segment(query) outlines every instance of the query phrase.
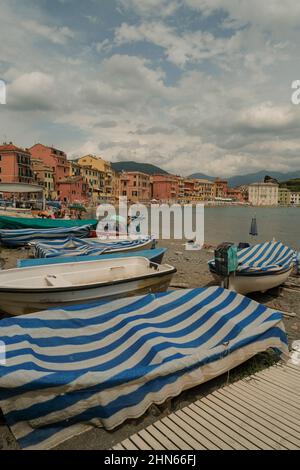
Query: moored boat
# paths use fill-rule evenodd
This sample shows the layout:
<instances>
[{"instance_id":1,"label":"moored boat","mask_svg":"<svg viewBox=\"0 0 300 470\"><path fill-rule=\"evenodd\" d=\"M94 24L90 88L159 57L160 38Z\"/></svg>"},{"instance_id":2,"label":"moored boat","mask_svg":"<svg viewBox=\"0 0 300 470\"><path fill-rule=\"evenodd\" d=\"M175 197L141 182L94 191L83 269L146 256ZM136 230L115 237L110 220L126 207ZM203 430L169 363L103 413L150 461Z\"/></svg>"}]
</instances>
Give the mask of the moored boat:
<instances>
[{"instance_id":1,"label":"moored boat","mask_svg":"<svg viewBox=\"0 0 300 470\"><path fill-rule=\"evenodd\" d=\"M65 258L48 258L26 259L22 259L18 260L18 267L22 268L36 266L55 264L62 264L67 262L72 263L76 263L86 261L92 261L113 259L117 259L127 257L139 256L144 257L155 263L160 264L162 263L163 257L167 250L166 248L153 248L155 249L143 250L139 251L138 253L134 252L128 252L104 253L102 255L90 256L77 256Z\"/></svg>"},{"instance_id":2,"label":"moored boat","mask_svg":"<svg viewBox=\"0 0 300 470\"><path fill-rule=\"evenodd\" d=\"M172 277L177 269L167 264L160 265L151 262L147 259L142 257L127 258L93 261L77 263L69 263L35 267L10 269L0 272L0 310L11 315L20 315L58 306L82 304L88 304L97 301L167 290Z\"/></svg>"},{"instance_id":3,"label":"moored boat","mask_svg":"<svg viewBox=\"0 0 300 470\"><path fill-rule=\"evenodd\" d=\"M237 251L237 257L238 265L236 270L227 276L220 275L216 267L214 259L208 263L210 271L217 282L225 286L229 289L244 295L253 292L264 292L268 290L279 286L285 282L291 274L295 265L296 256L295 251L284 245L280 242L267 242L247 247Z\"/></svg>"}]
</instances>

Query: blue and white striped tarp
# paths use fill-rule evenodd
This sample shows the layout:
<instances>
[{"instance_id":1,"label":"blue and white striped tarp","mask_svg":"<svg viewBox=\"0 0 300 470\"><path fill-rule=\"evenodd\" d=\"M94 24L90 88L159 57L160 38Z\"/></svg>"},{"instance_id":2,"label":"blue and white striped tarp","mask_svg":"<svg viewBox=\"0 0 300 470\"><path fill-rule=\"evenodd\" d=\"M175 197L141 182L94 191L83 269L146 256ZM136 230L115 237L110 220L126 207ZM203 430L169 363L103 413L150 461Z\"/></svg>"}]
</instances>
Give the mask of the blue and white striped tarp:
<instances>
[{"instance_id":1,"label":"blue and white striped tarp","mask_svg":"<svg viewBox=\"0 0 300 470\"><path fill-rule=\"evenodd\" d=\"M123 249L133 249L139 246L141 247L150 241L149 237L135 239L117 240L109 242L96 242L90 239L92 241L83 240L75 238L69 238L64 240L52 241L45 243L35 243L33 247L33 253L35 258L69 257L78 256L94 256L113 251L119 251Z\"/></svg>"},{"instance_id":2,"label":"blue and white striped tarp","mask_svg":"<svg viewBox=\"0 0 300 470\"><path fill-rule=\"evenodd\" d=\"M15 247L19 247L27 245L32 242L42 242L47 243L52 240L56 240L65 241L71 237L76 237L77 239L84 238L88 237L92 226L90 225L84 225L82 226L57 228L49 229L30 229L8 230L0 230L0 239L1 243L7 246Z\"/></svg>"},{"instance_id":3,"label":"blue and white striped tarp","mask_svg":"<svg viewBox=\"0 0 300 470\"><path fill-rule=\"evenodd\" d=\"M92 306L68 307L64 309L55 309L19 317L5 319L0 322L0 339L6 344L6 364L0 367L0 406L7 422L22 448L41 449L52 448L62 442L89 429L91 425L113 429L128 419L140 417L154 403L163 403L167 398L176 396L184 390L206 381L230 369L256 354L269 348L274 348L284 356L288 354L287 343L281 313L261 305L250 299L219 287L208 287L121 299Z\"/></svg>"},{"instance_id":4,"label":"blue and white striped tarp","mask_svg":"<svg viewBox=\"0 0 300 470\"><path fill-rule=\"evenodd\" d=\"M237 252L238 262L237 274L268 274L279 273L288 270L295 264L296 258L296 252L287 246L286 246L280 242L266 242L242 249ZM214 260L209 262L210 267L214 268Z\"/></svg>"}]
</instances>

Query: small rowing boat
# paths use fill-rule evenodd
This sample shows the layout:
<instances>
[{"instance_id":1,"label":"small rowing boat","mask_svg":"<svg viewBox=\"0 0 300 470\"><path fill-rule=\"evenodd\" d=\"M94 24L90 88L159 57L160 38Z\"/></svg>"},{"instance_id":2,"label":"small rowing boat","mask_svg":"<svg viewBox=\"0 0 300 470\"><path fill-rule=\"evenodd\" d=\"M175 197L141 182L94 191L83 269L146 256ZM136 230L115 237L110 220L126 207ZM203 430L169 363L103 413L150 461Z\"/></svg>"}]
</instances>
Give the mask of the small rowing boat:
<instances>
[{"instance_id":1,"label":"small rowing boat","mask_svg":"<svg viewBox=\"0 0 300 470\"><path fill-rule=\"evenodd\" d=\"M42 229L61 228L80 227L84 225L92 225L94 230L99 222L95 219L86 220L72 219L69 220L65 219L55 219L27 217L16 217L0 216L0 229L9 229L13 230L22 229Z\"/></svg>"},{"instance_id":2,"label":"small rowing boat","mask_svg":"<svg viewBox=\"0 0 300 470\"><path fill-rule=\"evenodd\" d=\"M267 242L248 247L237 251L238 265L236 271L231 273L226 279L217 272L214 259L208 263L210 271L218 283L225 284L229 289L244 295L253 292L264 292L270 289L277 287L285 282L293 271L295 263L295 251L284 245L280 242Z\"/></svg>"},{"instance_id":3,"label":"small rowing boat","mask_svg":"<svg viewBox=\"0 0 300 470\"><path fill-rule=\"evenodd\" d=\"M48 258L26 259L22 259L18 260L18 267L20 268L36 266L42 266L53 264L62 264L67 262L72 263L76 263L86 261L94 261L101 260L118 259L122 258L127 257L139 256L144 257L155 263L160 264L162 263L163 257L167 250L166 248L153 248L155 249L143 250L139 251L138 254L135 252L128 252L104 253L102 255L90 256L77 256L65 258Z\"/></svg>"},{"instance_id":4,"label":"small rowing boat","mask_svg":"<svg viewBox=\"0 0 300 470\"><path fill-rule=\"evenodd\" d=\"M58 306L88 304L101 300L106 300L153 292L159 292L167 290L172 277L177 269L167 264L160 265L151 262L147 259L142 257L132 257L130 258L114 259L62 264L24 268L19 268L0 271L0 310L11 315L21 315Z\"/></svg>"}]
</instances>

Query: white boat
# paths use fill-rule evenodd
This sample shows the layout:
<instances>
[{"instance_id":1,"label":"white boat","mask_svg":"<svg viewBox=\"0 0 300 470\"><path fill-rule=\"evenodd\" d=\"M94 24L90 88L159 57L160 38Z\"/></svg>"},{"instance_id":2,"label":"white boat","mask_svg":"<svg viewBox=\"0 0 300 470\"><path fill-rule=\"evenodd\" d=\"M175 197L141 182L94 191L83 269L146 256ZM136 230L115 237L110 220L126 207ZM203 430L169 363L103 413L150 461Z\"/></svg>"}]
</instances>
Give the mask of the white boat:
<instances>
[{"instance_id":1,"label":"white boat","mask_svg":"<svg viewBox=\"0 0 300 470\"><path fill-rule=\"evenodd\" d=\"M238 293L244 295L248 294L252 292L265 292L270 289L277 287L286 282L288 278L291 274L294 268L292 267L283 272L268 274L259 274L245 275L238 273L234 273L230 274L229 278L225 279L215 273L211 269L211 272L216 281L223 287L225 287Z\"/></svg>"},{"instance_id":2,"label":"white boat","mask_svg":"<svg viewBox=\"0 0 300 470\"><path fill-rule=\"evenodd\" d=\"M237 251L238 265L236 271L224 278L217 271L214 259L208 263L210 271L216 280L224 287L244 295L253 292L264 292L268 290L279 286L285 282L291 274L294 268L295 262L295 251L279 242L273 241L250 246Z\"/></svg>"},{"instance_id":3,"label":"white boat","mask_svg":"<svg viewBox=\"0 0 300 470\"><path fill-rule=\"evenodd\" d=\"M140 257L132 257L130 258L114 259L95 261L88 261L77 263L70 263L24 268L11 269L0 272L0 310L11 315L20 315L55 307L60 306L92 303L99 300L105 300L147 293L167 290L172 277L176 270L173 266L165 264L159 265L150 261L146 258Z\"/></svg>"}]
</instances>

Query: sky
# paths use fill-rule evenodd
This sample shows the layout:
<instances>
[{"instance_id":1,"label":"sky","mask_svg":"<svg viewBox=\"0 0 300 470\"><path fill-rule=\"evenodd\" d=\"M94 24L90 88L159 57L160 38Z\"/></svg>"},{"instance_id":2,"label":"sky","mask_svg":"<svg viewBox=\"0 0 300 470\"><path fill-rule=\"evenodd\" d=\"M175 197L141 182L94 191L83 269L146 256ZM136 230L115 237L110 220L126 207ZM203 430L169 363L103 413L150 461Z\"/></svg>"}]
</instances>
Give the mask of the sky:
<instances>
[{"instance_id":1,"label":"sky","mask_svg":"<svg viewBox=\"0 0 300 470\"><path fill-rule=\"evenodd\" d=\"M133 160L155 164L170 172L184 175L199 172L214 176L229 176L263 170L291 171L300 169L300 107L291 103L292 82L300 78L300 1L290 0L177 0L0 0L0 78L6 82L7 103L0 105L0 141L12 141L19 146L28 147L38 142L64 149L71 159L91 152L111 161Z\"/></svg>"}]
</instances>

